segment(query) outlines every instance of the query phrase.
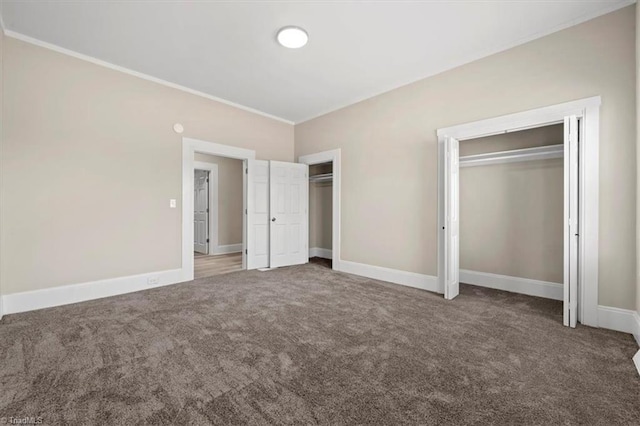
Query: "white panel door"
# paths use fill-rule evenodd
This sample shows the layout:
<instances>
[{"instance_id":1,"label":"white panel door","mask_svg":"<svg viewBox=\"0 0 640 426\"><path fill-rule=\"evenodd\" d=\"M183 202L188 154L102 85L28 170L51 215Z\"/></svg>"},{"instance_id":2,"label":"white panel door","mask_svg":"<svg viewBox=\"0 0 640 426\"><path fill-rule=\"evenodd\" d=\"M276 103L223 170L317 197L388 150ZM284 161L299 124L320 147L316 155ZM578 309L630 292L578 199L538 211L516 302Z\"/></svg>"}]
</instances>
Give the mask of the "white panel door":
<instances>
[{"instance_id":1,"label":"white panel door","mask_svg":"<svg viewBox=\"0 0 640 426\"><path fill-rule=\"evenodd\" d=\"M270 161L270 209L271 213L270 254L270 267L276 267L307 263L308 259L308 165L304 164Z\"/></svg>"},{"instance_id":2,"label":"white panel door","mask_svg":"<svg viewBox=\"0 0 640 426\"><path fill-rule=\"evenodd\" d=\"M209 195L208 185L209 179L208 172L203 170L194 170L194 251L199 253L208 254L209 229L208 218Z\"/></svg>"},{"instance_id":3,"label":"white panel door","mask_svg":"<svg viewBox=\"0 0 640 426\"><path fill-rule=\"evenodd\" d=\"M456 138L446 137L445 144L445 223L445 295L445 299L454 299L459 293L459 142Z\"/></svg>"},{"instance_id":4,"label":"white panel door","mask_svg":"<svg viewBox=\"0 0 640 426\"><path fill-rule=\"evenodd\" d=\"M564 250L564 309L563 322L565 326L575 327L577 322L578 280L579 269L578 265L579 235L579 207L578 203L579 179L579 160L578 156L579 132L579 123L576 116L565 117L564 130Z\"/></svg>"},{"instance_id":5,"label":"white panel door","mask_svg":"<svg viewBox=\"0 0 640 426\"><path fill-rule=\"evenodd\" d=\"M260 160L248 160L246 172L247 188L247 205L246 210L247 234L246 263L247 269L253 269L269 267L269 162Z\"/></svg>"}]
</instances>

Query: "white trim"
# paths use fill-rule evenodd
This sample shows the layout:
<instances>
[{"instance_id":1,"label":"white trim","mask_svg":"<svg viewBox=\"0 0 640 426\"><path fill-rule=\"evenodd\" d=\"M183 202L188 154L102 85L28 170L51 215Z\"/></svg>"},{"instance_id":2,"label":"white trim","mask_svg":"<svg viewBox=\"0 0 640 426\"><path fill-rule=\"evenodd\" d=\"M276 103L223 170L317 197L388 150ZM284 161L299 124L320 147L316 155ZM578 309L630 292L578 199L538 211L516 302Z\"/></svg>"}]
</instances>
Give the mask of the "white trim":
<instances>
[{"instance_id":1,"label":"white trim","mask_svg":"<svg viewBox=\"0 0 640 426\"><path fill-rule=\"evenodd\" d=\"M632 333L639 347L640 345L640 314L639 312L635 312L634 319L634 329Z\"/></svg>"},{"instance_id":2,"label":"white trim","mask_svg":"<svg viewBox=\"0 0 640 426\"><path fill-rule=\"evenodd\" d=\"M291 125L295 124L294 122L262 111L249 107L193 89L136 71L117 65L47 42L10 30L4 30L6 36L34 45L63 54L133 76L181 91L217 102L245 111L271 119Z\"/></svg>"},{"instance_id":3,"label":"white trim","mask_svg":"<svg viewBox=\"0 0 640 426\"><path fill-rule=\"evenodd\" d=\"M460 283L464 283L511 292L552 299L557 300L563 300L563 285L559 283L495 274L460 269Z\"/></svg>"},{"instance_id":4,"label":"white trim","mask_svg":"<svg viewBox=\"0 0 640 426\"><path fill-rule=\"evenodd\" d=\"M309 258L313 257L317 257L327 259L332 259L332 250L323 248L314 247L309 249Z\"/></svg>"},{"instance_id":5,"label":"white trim","mask_svg":"<svg viewBox=\"0 0 640 426\"><path fill-rule=\"evenodd\" d=\"M340 272L345 272L348 274L358 275L362 277L372 278L376 280L397 284L429 291L436 293L440 293L438 286L438 278L431 275L420 274L413 272L402 271L398 269L385 268L381 266L368 265L363 263L358 263L347 260L343 260L340 264Z\"/></svg>"},{"instance_id":6,"label":"white trim","mask_svg":"<svg viewBox=\"0 0 640 426\"><path fill-rule=\"evenodd\" d=\"M183 172L182 185L182 270L183 281L190 281L194 279L193 226L193 217L194 213L193 198L193 184L194 156L196 152L200 153L244 160L255 159L255 151L221 144L183 137L182 140L182 168ZM245 252L246 246L246 231L243 231L243 240L242 246L243 258L243 268L246 264ZM243 215L243 230L246 226L246 215ZM246 204L246 186L243 192L243 199Z\"/></svg>"},{"instance_id":7,"label":"white trim","mask_svg":"<svg viewBox=\"0 0 640 426\"><path fill-rule=\"evenodd\" d=\"M237 243L239 244L220 245L216 245L213 251L209 253L215 255L243 252L242 251L242 247L243 247L242 243Z\"/></svg>"},{"instance_id":8,"label":"white trim","mask_svg":"<svg viewBox=\"0 0 640 426\"><path fill-rule=\"evenodd\" d=\"M597 96L544 107L468 123L445 128L441 128L437 130L437 137L449 136L461 140L473 139L482 137L528 129L554 124L557 124L567 116L574 115L582 117L586 109L593 107L599 107L601 104L601 96Z\"/></svg>"},{"instance_id":9,"label":"white trim","mask_svg":"<svg viewBox=\"0 0 640 426\"><path fill-rule=\"evenodd\" d=\"M2 299L6 309L5 314L11 314L70 304L119 295L178 283L182 281L183 274L181 269L169 270L88 282L4 295ZM157 283L149 284L150 280L157 280Z\"/></svg>"},{"instance_id":10,"label":"white trim","mask_svg":"<svg viewBox=\"0 0 640 426\"><path fill-rule=\"evenodd\" d=\"M341 149L336 149L298 157L298 162L309 165L325 163L331 161L333 172L332 195L332 261L332 269L340 271L342 263L341 256Z\"/></svg>"},{"instance_id":11,"label":"white trim","mask_svg":"<svg viewBox=\"0 0 640 426\"><path fill-rule=\"evenodd\" d=\"M527 161L561 158L564 156L564 147L562 143L558 145L551 145L538 147L512 150L463 156L459 157L459 163L460 167L465 167L482 166L507 163Z\"/></svg>"},{"instance_id":12,"label":"white trim","mask_svg":"<svg viewBox=\"0 0 640 426\"><path fill-rule=\"evenodd\" d=\"M376 266L342 260L340 271L351 274L365 277L387 282L434 292L439 292L437 277L416 273Z\"/></svg>"},{"instance_id":13,"label":"white trim","mask_svg":"<svg viewBox=\"0 0 640 426\"><path fill-rule=\"evenodd\" d=\"M634 355L633 360L633 361L639 374L640 374L640 350Z\"/></svg>"},{"instance_id":14,"label":"white trim","mask_svg":"<svg viewBox=\"0 0 640 426\"><path fill-rule=\"evenodd\" d=\"M438 273L441 291L444 290L444 203L444 165L442 161L442 147L446 136L462 140L469 139L558 123L567 116L575 115L582 119L583 133L579 148L580 188L579 196L581 221L580 220L579 259L581 281L579 290L580 298L578 305L578 319L582 324L597 327L599 323L598 294L599 224L599 109L601 102L600 96L588 98L464 124L437 130L439 147L438 168Z\"/></svg>"},{"instance_id":15,"label":"white trim","mask_svg":"<svg viewBox=\"0 0 640 426\"><path fill-rule=\"evenodd\" d=\"M598 327L631 334L633 335L637 329L638 319L638 315L637 311L599 305L598 308L598 318L599 320Z\"/></svg>"},{"instance_id":16,"label":"white trim","mask_svg":"<svg viewBox=\"0 0 640 426\"><path fill-rule=\"evenodd\" d=\"M210 163L201 161L194 161L194 170L204 170L209 171L209 195L208 199L209 203L209 212L208 219L209 225L208 229L209 233L208 237L209 241L207 254L214 254L216 247L218 247L218 196L218 165L214 163Z\"/></svg>"}]
</instances>

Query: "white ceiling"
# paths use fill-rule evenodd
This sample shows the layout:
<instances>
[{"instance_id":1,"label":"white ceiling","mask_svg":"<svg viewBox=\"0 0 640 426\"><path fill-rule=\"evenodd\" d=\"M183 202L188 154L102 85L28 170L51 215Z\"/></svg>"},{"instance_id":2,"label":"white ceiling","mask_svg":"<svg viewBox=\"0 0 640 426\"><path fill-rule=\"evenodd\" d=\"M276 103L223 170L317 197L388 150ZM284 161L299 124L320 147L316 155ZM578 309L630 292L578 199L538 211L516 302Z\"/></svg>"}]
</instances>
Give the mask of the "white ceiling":
<instances>
[{"instance_id":1,"label":"white ceiling","mask_svg":"<svg viewBox=\"0 0 640 426\"><path fill-rule=\"evenodd\" d=\"M294 122L300 122L389 90L564 28L630 4L634 0L546 1L517 0L507 1L243 1L189 1L10 1L4 0L0 10L7 34L18 33L120 66L267 113ZM275 42L277 29L287 25L301 26L309 32L310 40L306 47L296 50L285 49Z\"/></svg>"}]
</instances>

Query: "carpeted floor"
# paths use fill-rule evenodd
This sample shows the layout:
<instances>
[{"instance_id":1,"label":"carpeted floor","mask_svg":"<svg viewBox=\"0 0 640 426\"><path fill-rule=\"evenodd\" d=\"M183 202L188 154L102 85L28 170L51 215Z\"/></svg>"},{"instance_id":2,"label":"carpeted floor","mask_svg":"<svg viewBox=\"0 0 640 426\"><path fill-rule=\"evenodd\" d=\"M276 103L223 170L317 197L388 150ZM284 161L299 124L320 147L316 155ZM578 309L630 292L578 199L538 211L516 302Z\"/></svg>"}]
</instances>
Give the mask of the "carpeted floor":
<instances>
[{"instance_id":1,"label":"carpeted floor","mask_svg":"<svg viewBox=\"0 0 640 426\"><path fill-rule=\"evenodd\" d=\"M640 380L630 359L638 348L630 335L585 327L573 330L561 326L561 303L464 285L456 301L446 301L439 295L331 271L319 263L312 264L263 272L238 272L122 296L5 317L0 324L0 417L42 416L43 424L130 424L134 423L177 424L486 424L640 424Z\"/></svg>"}]
</instances>

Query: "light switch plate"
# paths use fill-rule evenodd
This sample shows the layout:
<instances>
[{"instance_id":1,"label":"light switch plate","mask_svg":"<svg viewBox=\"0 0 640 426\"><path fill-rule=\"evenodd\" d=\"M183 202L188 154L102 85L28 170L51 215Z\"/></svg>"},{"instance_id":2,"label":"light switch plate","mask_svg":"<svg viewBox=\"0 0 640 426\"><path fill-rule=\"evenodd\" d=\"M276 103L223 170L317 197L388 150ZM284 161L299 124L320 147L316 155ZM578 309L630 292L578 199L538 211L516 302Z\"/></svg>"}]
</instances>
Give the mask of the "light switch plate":
<instances>
[{"instance_id":1,"label":"light switch plate","mask_svg":"<svg viewBox=\"0 0 640 426\"><path fill-rule=\"evenodd\" d=\"M176 199L170 199L170 208L176 208L177 202L176 204Z\"/></svg>"}]
</instances>

